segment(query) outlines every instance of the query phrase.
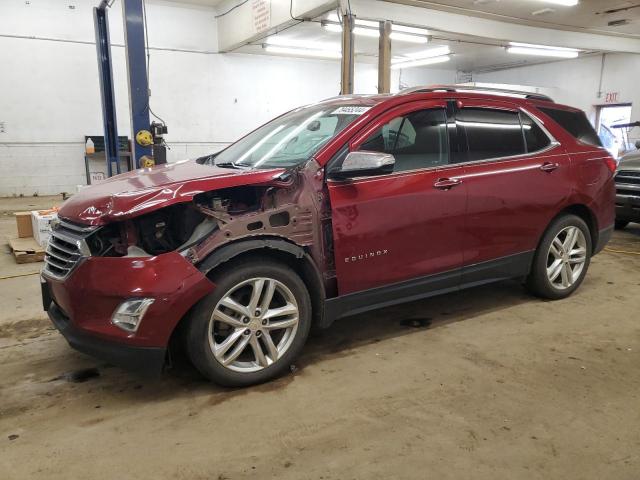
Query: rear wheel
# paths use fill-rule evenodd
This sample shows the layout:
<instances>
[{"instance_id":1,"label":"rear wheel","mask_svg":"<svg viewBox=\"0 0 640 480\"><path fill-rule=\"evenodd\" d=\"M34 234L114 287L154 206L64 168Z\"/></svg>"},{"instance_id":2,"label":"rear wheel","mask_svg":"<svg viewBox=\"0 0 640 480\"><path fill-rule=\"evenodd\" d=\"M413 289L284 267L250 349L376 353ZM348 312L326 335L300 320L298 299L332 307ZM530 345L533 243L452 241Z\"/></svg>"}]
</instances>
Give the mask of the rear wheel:
<instances>
[{"instance_id":1,"label":"rear wheel","mask_svg":"<svg viewBox=\"0 0 640 480\"><path fill-rule=\"evenodd\" d=\"M566 215L555 220L550 226L544 236L536 252L531 272L527 280L527 286L535 294L541 297L551 299L561 299L569 296L580 286L588 269L592 248L590 232L585 222L580 218L574 215Z\"/></svg>"},{"instance_id":2,"label":"rear wheel","mask_svg":"<svg viewBox=\"0 0 640 480\"><path fill-rule=\"evenodd\" d=\"M215 274L213 280L217 288L196 306L192 312L187 335L187 347L191 360L201 373L216 383L226 386L245 386L270 380L287 370L304 345L309 332L311 321L311 302L305 285L295 272L285 265L272 261L252 260L236 263Z\"/></svg>"}]
</instances>

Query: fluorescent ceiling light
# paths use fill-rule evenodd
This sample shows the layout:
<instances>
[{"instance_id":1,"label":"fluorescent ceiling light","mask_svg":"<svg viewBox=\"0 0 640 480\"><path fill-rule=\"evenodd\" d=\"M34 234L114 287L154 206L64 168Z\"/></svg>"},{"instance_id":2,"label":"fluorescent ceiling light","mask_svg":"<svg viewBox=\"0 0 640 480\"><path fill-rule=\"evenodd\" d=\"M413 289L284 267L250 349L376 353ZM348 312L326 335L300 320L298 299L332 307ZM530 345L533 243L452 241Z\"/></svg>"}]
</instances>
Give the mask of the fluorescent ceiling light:
<instances>
[{"instance_id":1,"label":"fluorescent ceiling light","mask_svg":"<svg viewBox=\"0 0 640 480\"><path fill-rule=\"evenodd\" d=\"M402 57L398 57L391 60L392 64L429 58L438 57L450 54L450 48L447 46L442 46L434 48L406 54Z\"/></svg>"},{"instance_id":2,"label":"fluorescent ceiling light","mask_svg":"<svg viewBox=\"0 0 640 480\"><path fill-rule=\"evenodd\" d=\"M575 6L579 4L579 0L537 0L541 2L565 6Z\"/></svg>"},{"instance_id":3,"label":"fluorescent ceiling light","mask_svg":"<svg viewBox=\"0 0 640 480\"><path fill-rule=\"evenodd\" d=\"M539 49L557 50L562 51L566 51L579 52L579 50L574 48L560 47L544 45L533 44L517 42L509 42L510 45L516 47L532 48Z\"/></svg>"},{"instance_id":4,"label":"fluorescent ceiling light","mask_svg":"<svg viewBox=\"0 0 640 480\"><path fill-rule=\"evenodd\" d=\"M452 58L448 55L443 55L445 56L434 57L407 61L395 63L391 65L391 69L409 68L423 66L440 63L447 62Z\"/></svg>"},{"instance_id":5,"label":"fluorescent ceiling light","mask_svg":"<svg viewBox=\"0 0 640 480\"><path fill-rule=\"evenodd\" d=\"M425 36L405 33L394 31L393 30L389 37L393 40L411 43L425 44L429 42L429 37Z\"/></svg>"},{"instance_id":6,"label":"fluorescent ceiling light","mask_svg":"<svg viewBox=\"0 0 640 480\"><path fill-rule=\"evenodd\" d=\"M406 26L393 24L392 27L391 39L398 41L410 43L424 44L429 42L428 30ZM354 34L360 36L364 36L372 38L379 38L379 22L370 20L363 20L355 18ZM342 32L342 26L336 14L335 13L328 16L326 20L322 21L321 24L327 31L338 33Z\"/></svg>"},{"instance_id":7,"label":"fluorescent ceiling light","mask_svg":"<svg viewBox=\"0 0 640 480\"><path fill-rule=\"evenodd\" d=\"M355 25L357 25L371 28L378 29L379 27L379 22L376 21L356 19L355 20Z\"/></svg>"},{"instance_id":8,"label":"fluorescent ceiling light","mask_svg":"<svg viewBox=\"0 0 640 480\"><path fill-rule=\"evenodd\" d=\"M540 48L518 47L510 46L512 47L507 47L507 52L513 54L517 54L539 56L543 56L563 58L576 58L580 55L578 51L561 50L546 49Z\"/></svg>"},{"instance_id":9,"label":"fluorescent ceiling light","mask_svg":"<svg viewBox=\"0 0 640 480\"><path fill-rule=\"evenodd\" d=\"M379 37L379 30L365 27L358 26L354 26L353 33L356 35L377 38Z\"/></svg>"},{"instance_id":10,"label":"fluorescent ceiling light","mask_svg":"<svg viewBox=\"0 0 640 480\"><path fill-rule=\"evenodd\" d=\"M337 59L341 58L341 51L311 49L305 48L289 47L265 44L263 46L266 52L280 54L300 56L310 57L325 58Z\"/></svg>"}]
</instances>

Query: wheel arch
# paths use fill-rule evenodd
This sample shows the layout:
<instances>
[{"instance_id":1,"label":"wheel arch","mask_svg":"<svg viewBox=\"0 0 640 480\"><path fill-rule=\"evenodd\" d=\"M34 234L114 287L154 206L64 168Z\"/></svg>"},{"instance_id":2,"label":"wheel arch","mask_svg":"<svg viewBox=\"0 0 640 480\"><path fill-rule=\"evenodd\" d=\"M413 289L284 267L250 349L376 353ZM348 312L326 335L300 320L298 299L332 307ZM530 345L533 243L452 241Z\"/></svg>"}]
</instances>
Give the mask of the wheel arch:
<instances>
[{"instance_id":1,"label":"wheel arch","mask_svg":"<svg viewBox=\"0 0 640 480\"><path fill-rule=\"evenodd\" d=\"M570 214L576 215L586 223L589 229L591 238L592 248L592 255L595 250L597 245L598 245L599 229L597 218L592 210L587 205L579 203L575 203L562 210L552 221L563 215Z\"/></svg>"},{"instance_id":2,"label":"wheel arch","mask_svg":"<svg viewBox=\"0 0 640 480\"><path fill-rule=\"evenodd\" d=\"M536 246L536 252L546 233L551 225L559 218L568 214L576 215L584 221L589 229L592 245L592 255L595 250L598 243L599 232L597 219L594 213L587 205L580 203L574 203L564 208L560 211L552 218L549 221L544 229L540 234Z\"/></svg>"},{"instance_id":3,"label":"wheel arch","mask_svg":"<svg viewBox=\"0 0 640 480\"><path fill-rule=\"evenodd\" d=\"M313 323L321 326L325 296L325 290L321 274L312 258L305 248L285 239L278 237L265 236L259 238L243 239L228 243L217 249L200 262L197 267L202 273L208 276L222 266L238 260L253 256L263 258L268 257L285 264L291 268L299 275L306 286L311 299L313 314Z\"/></svg>"},{"instance_id":4,"label":"wheel arch","mask_svg":"<svg viewBox=\"0 0 640 480\"><path fill-rule=\"evenodd\" d=\"M238 240L224 245L211 253L196 266L204 275L209 276L219 268L233 262L253 256L262 258L267 257L285 264L294 270L300 277L306 286L310 296L312 308L312 324L320 328L324 327L324 317L325 290L321 275L311 256L303 247L282 238L265 236L265 237ZM171 349L181 350L179 339L185 332L188 318L196 302L180 320L173 330L169 343Z\"/></svg>"}]
</instances>

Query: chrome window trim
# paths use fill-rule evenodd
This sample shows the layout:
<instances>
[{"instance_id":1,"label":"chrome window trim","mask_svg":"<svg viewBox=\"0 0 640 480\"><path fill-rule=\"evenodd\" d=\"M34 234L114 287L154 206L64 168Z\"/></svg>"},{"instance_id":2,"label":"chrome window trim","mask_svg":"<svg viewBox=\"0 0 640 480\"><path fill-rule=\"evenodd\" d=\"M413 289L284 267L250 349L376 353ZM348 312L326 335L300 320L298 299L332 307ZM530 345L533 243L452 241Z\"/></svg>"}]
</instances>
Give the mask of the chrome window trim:
<instances>
[{"instance_id":1,"label":"chrome window trim","mask_svg":"<svg viewBox=\"0 0 640 480\"><path fill-rule=\"evenodd\" d=\"M492 158L470 161L454 163L448 163L441 165L418 169L395 172L388 174L337 180L329 178L327 182L338 184L349 184L360 183L383 180L398 177L423 173L438 170L445 170L452 167L490 163L491 162L501 162L511 160L520 160L529 157L546 154L562 144L548 131L540 118L523 107L519 107L515 110L521 111L531 118L541 129L550 141L549 145L543 149L513 156L496 157ZM451 152L449 152L449 161L451 158ZM559 153L556 155L563 155Z\"/></svg>"}]
</instances>

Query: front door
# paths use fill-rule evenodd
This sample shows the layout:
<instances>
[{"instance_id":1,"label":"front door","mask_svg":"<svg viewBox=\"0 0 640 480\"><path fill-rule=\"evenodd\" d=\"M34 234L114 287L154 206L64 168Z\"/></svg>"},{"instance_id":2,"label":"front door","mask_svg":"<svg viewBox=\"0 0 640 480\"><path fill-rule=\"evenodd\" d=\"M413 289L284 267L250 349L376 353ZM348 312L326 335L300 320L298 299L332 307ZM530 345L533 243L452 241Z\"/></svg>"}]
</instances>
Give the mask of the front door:
<instances>
[{"instance_id":1,"label":"front door","mask_svg":"<svg viewBox=\"0 0 640 480\"><path fill-rule=\"evenodd\" d=\"M457 287L459 283L457 271L462 265L463 232L466 197L465 185L458 180L465 168L450 162L450 144L448 130L456 130L452 115L448 116L445 101L420 101L397 107L384 114L358 134L349 144L349 151L376 151L393 154L396 161L393 173L348 180L327 180L331 202L336 270L339 296L445 272L455 272L448 276L446 287Z\"/></svg>"}]
</instances>

